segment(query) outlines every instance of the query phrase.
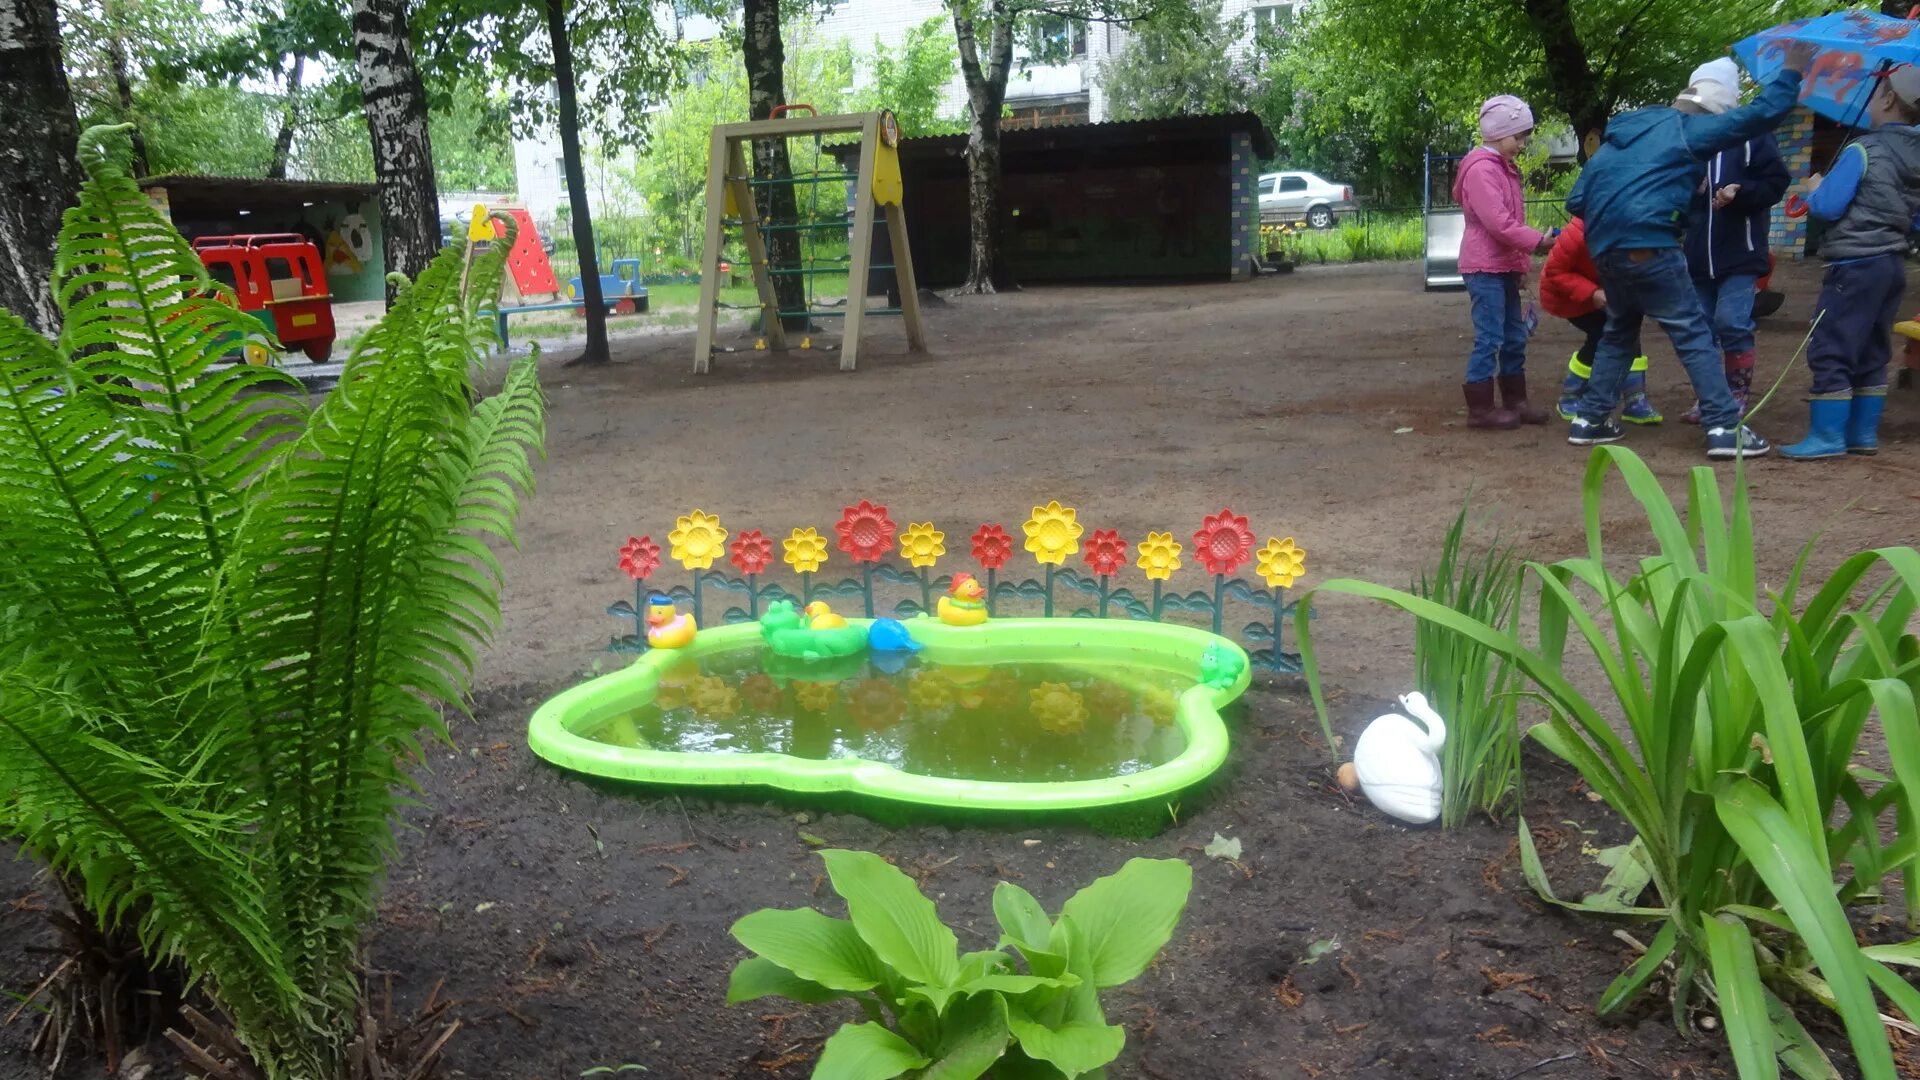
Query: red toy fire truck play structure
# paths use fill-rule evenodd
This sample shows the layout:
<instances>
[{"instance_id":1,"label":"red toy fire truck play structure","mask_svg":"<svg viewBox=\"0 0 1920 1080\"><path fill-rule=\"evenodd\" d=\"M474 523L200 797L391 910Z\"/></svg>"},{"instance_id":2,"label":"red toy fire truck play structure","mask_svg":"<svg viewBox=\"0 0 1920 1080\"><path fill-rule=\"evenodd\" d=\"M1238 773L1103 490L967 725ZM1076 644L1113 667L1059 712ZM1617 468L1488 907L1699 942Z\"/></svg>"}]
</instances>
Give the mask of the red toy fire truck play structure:
<instances>
[{"instance_id":1,"label":"red toy fire truck play structure","mask_svg":"<svg viewBox=\"0 0 1920 1080\"><path fill-rule=\"evenodd\" d=\"M284 233L201 237L192 245L211 275L234 290L241 310L255 317L287 350L301 350L312 362L325 362L330 355L336 331L320 251L301 234ZM264 357L256 358L248 348L250 362L264 362Z\"/></svg>"}]
</instances>

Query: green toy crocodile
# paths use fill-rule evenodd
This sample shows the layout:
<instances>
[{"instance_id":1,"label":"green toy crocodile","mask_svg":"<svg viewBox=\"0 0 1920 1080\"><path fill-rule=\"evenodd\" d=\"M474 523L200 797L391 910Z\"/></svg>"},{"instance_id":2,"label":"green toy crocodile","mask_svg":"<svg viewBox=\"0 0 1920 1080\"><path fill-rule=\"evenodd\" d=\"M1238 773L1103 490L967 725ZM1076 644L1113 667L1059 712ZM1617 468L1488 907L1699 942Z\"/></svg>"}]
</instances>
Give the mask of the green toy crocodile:
<instances>
[{"instance_id":1,"label":"green toy crocodile","mask_svg":"<svg viewBox=\"0 0 1920 1080\"><path fill-rule=\"evenodd\" d=\"M789 601L779 600L771 603L759 621L762 636L771 651L779 656L808 660L816 660L857 655L866 650L868 630L864 625L850 625L829 629L811 629L804 615Z\"/></svg>"}]
</instances>

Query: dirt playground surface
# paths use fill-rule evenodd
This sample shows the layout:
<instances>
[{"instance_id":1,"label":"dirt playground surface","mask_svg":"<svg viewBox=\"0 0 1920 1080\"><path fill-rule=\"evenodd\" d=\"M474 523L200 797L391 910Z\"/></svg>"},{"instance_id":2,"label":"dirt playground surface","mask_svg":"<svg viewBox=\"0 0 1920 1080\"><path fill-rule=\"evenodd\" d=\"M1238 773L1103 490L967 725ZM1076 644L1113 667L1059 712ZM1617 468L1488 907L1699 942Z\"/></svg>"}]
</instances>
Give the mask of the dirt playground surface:
<instances>
[{"instance_id":1,"label":"dirt playground surface","mask_svg":"<svg viewBox=\"0 0 1920 1080\"><path fill-rule=\"evenodd\" d=\"M929 311L931 354L906 356L898 327L881 319L854 374L838 373L835 353L717 356L711 376L692 376L690 334L653 335L617 346L621 363L591 372L544 365L551 408L549 455L506 568L505 627L481 674L475 722L455 725L456 748L434 750L369 946L372 967L392 972L399 1004L418 1003L441 976L467 1025L447 1051L454 1074L491 1080L564 1080L594 1066L639 1063L666 1077L801 1077L842 1013L769 1001L727 1009L726 974L741 954L726 927L758 906L835 905L803 834L885 855L920 879L970 949L992 945L991 886L1017 880L1050 908L1133 855L1188 858L1196 889L1171 947L1139 983L1109 994L1108 1014L1130 1032L1114 1078L1511 1078L1732 1076L1717 1035L1681 1038L1663 1007L1602 1027L1590 1007L1633 953L1603 922L1546 911L1519 876L1511 825L1479 824L1452 834L1406 829L1337 793L1305 692L1294 680L1262 680L1231 719L1234 754L1219 784L1151 840L1107 837L1070 822L1012 827L889 822L790 800L725 802L592 784L534 761L523 736L531 708L594 664L615 624L601 612L631 589L614 564L617 545L697 507L779 539L794 525L829 529L841 507L864 497L887 504L897 522L934 520L958 563L977 523L1019 524L1033 505L1056 498L1130 539L1167 529L1185 544L1202 517L1228 504L1264 536L1293 536L1308 552L1309 583L1343 575L1404 584L1429 560L1470 484L1483 522L1546 561L1584 551L1578 493L1586 455L1564 444L1564 425L1488 434L1466 429L1457 385L1467 344L1464 296L1420 292L1417 266L1308 271L1242 285L1043 290L953 301ZM1920 536L1920 391L1893 393L1879 457L1809 465L1769 459L1751 466L1763 580L1778 583L1806 538L1823 533L1818 574L1852 551ZM1316 628L1339 728L1348 739L1410 680L1409 625L1385 610L1329 597ZM1528 813L1563 895L1598 884L1587 850L1620 840L1618 826L1570 774L1529 750ZM40 908L57 895L24 861L0 861L0 990L27 990L52 964ZM1817 288L1814 269L1783 270L1788 306L1763 326L1761 379L1770 381L1797 344ZM1629 441L1677 494L1702 456L1697 428L1630 430ZM1537 399L1549 403L1576 336L1548 322L1530 352ZM1776 442L1800 437L1802 369L1755 425ZM1688 404L1683 376L1662 342L1653 350L1653 398L1672 417ZM26 1018L0 1029L0 1077L31 1076ZM1648 536L1619 497L1609 550L1636 554ZM1208 859L1200 850L1216 833L1243 841L1239 863ZM1202 587L1191 560L1174 584Z\"/></svg>"}]
</instances>

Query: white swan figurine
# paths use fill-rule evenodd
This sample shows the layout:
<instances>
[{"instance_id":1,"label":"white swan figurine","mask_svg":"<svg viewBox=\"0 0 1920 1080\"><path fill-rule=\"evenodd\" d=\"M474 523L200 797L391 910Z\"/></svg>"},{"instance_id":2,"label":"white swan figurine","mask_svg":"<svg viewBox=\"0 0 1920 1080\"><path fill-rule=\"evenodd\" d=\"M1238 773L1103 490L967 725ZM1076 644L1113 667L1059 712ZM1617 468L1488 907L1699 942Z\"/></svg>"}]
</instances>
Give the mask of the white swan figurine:
<instances>
[{"instance_id":1,"label":"white swan figurine","mask_svg":"<svg viewBox=\"0 0 1920 1080\"><path fill-rule=\"evenodd\" d=\"M1356 741L1353 762L1340 767L1340 784L1349 791L1359 788L1376 807L1390 816L1412 824L1429 824L1441 815L1443 780L1438 754L1446 739L1445 723L1418 691L1399 697L1403 710L1421 723L1397 713L1385 713L1369 723Z\"/></svg>"}]
</instances>

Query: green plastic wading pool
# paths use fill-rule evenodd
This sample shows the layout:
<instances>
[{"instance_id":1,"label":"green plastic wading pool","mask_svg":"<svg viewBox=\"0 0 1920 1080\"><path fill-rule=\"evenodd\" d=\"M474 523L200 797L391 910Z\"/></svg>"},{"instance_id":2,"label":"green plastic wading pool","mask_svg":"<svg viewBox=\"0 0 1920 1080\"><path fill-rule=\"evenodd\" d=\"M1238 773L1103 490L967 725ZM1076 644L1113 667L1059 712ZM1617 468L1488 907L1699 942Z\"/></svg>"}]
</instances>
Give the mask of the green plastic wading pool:
<instances>
[{"instance_id":1,"label":"green plastic wading pool","mask_svg":"<svg viewBox=\"0 0 1920 1080\"><path fill-rule=\"evenodd\" d=\"M745 674L749 693L785 693L849 678L844 661L797 664L766 652L757 622L703 629L686 649L648 651L630 666L564 691L538 708L529 722L529 747L544 760L578 772L623 781L692 786L764 786L802 793L848 793L925 806L1004 811L1065 810L1116 806L1167 797L1197 785L1217 770L1228 756L1228 734L1219 711L1244 693L1250 679L1246 653L1228 639L1182 625L1077 618L1000 619L961 629L923 616L905 624L922 649L912 660L921 673L975 673L1001 666L1040 679L1053 672L1099 674L1078 684L1097 700L1103 683L1131 703L1162 702L1159 732L1147 731L1164 753L1125 761L1117 774L1067 779L1014 780L925 775L872 759L876 736L859 732L834 755L758 751L753 748L779 739L732 738L724 723L703 725L704 742L683 739L675 748L659 748L622 717L664 715L668 699L681 700L692 665ZM990 720L948 711L940 724L922 728L915 738L936 740L943 730L969 736L968 724L986 727ZM1090 742L1114 743L1127 722L1107 723L1077 711ZM1004 773L1059 774L1057 762L1035 766L1030 753ZM1208 686L1201 675L1209 649L1231 676ZM1046 693L1051 681L1032 689L1003 673L1012 694ZM738 706L741 690L716 687L709 695ZM979 740L1005 748L1009 737L1003 730ZM610 724L622 728L623 738L602 737ZM865 659L850 660L864 675ZM1075 709L1080 695L1069 691Z\"/></svg>"}]
</instances>

